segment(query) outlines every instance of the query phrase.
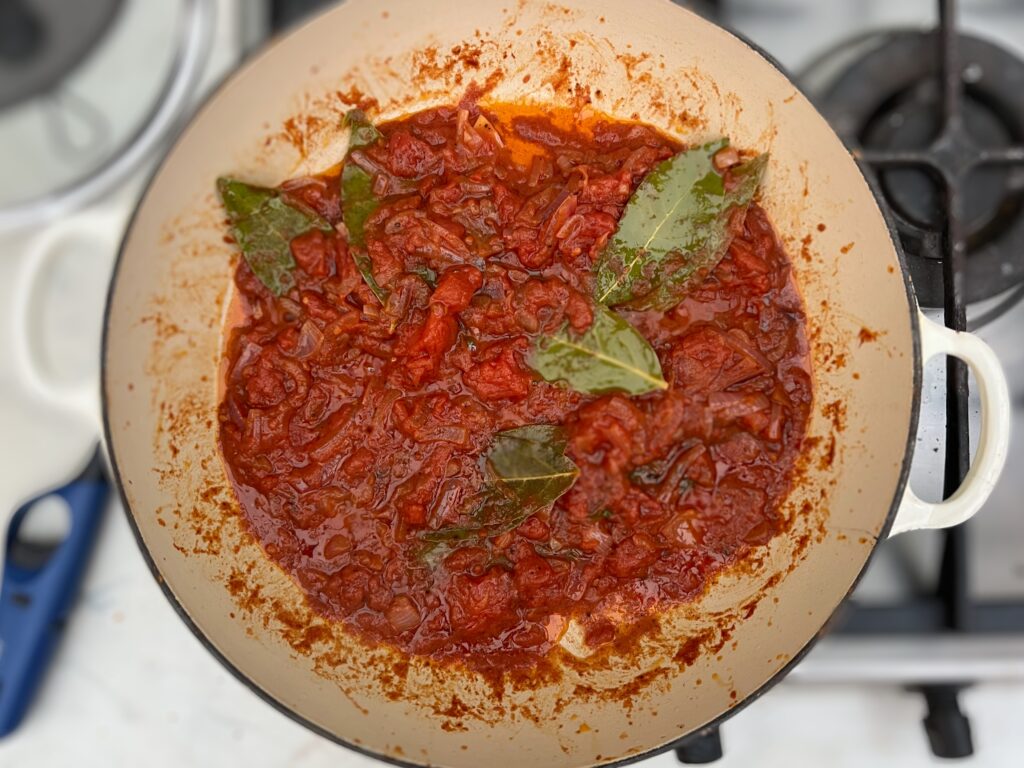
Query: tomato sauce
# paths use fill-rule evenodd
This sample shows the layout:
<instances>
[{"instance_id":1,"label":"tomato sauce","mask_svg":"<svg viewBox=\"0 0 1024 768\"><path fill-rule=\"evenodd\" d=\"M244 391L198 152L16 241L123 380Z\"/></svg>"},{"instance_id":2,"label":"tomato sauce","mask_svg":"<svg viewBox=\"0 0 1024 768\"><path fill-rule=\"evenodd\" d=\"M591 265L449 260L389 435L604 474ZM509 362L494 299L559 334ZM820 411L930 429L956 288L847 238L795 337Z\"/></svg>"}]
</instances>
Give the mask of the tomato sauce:
<instances>
[{"instance_id":1,"label":"tomato sauce","mask_svg":"<svg viewBox=\"0 0 1024 768\"><path fill-rule=\"evenodd\" d=\"M593 265L634 189L653 166L679 151L680 145L646 125L598 120L573 133L536 114L493 113L472 106L434 109L379 126L383 138L362 154L383 204L366 222L366 247L375 280L391 294L385 307L360 274L343 234L312 230L292 240L296 286L275 297L241 261L235 276L243 318L230 333L220 427L223 452L247 521L269 556L297 578L315 608L374 642L385 642L407 652L503 668L548 653L574 621L591 647L609 642L634 620L700 595L715 574L784 530L777 506L788 490L812 400L804 311L786 257L762 208L753 204L729 223L737 234L723 260L687 298L668 312L619 311L655 348L669 388L640 396L583 394L541 379L525 362L537 336L567 327L581 333L592 323ZM569 492L510 531L437 550L424 545L424 533L465 522L468 504L485 481L481 460L496 432L530 424L565 425L568 455L581 470ZM283 195L316 211L332 225L342 221L337 173L286 182Z\"/></svg>"}]
</instances>

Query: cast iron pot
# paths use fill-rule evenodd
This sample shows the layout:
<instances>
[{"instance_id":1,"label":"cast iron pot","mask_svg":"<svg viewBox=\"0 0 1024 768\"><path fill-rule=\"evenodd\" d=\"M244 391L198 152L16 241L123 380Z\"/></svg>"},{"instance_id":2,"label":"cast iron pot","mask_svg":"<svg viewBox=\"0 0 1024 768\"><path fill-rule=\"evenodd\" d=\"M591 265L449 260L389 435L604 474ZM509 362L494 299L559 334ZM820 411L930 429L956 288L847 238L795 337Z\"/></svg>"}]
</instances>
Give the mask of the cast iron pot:
<instances>
[{"instance_id":1,"label":"cast iron pot","mask_svg":"<svg viewBox=\"0 0 1024 768\"><path fill-rule=\"evenodd\" d=\"M938 327L920 315L888 226L860 170L831 129L787 77L747 43L665 0L581 0L457 3L435 0L350 0L273 44L229 79L202 108L154 176L124 241L109 297L103 361L106 437L115 472L143 553L182 619L232 672L284 712L331 739L396 762L453 766L524 764L570 766L607 763L647 755L726 715L779 679L808 647L861 574L879 539L911 529L954 525L970 517L985 501L1006 459L1009 417L1008 391L996 358L982 341ZM367 646L309 609L297 584L268 559L243 522L219 453L217 428L222 354L235 260L214 193L215 178L226 173L269 184L328 167L340 159L347 139L339 118L354 103L374 98L373 118L384 119L459 99L472 81L485 90L484 101L550 104L643 119L690 143L725 134L738 146L772 153L762 200L790 254L808 312L815 396L804 457L783 509L792 529L716 580L701 599L660 615L660 627L631 654L565 663L561 674L497 689L473 673ZM973 466L960 492L942 504L923 503L907 488L925 359L944 352L965 359L975 373L982 402L982 429Z\"/></svg>"}]
</instances>

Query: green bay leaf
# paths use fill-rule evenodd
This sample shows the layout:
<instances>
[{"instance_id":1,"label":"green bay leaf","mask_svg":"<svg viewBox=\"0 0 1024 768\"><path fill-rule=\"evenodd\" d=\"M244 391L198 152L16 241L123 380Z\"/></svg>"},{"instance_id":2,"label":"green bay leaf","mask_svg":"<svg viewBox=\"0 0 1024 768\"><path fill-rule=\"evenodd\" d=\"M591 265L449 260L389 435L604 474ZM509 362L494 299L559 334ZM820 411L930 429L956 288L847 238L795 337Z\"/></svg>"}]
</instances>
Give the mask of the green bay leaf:
<instances>
[{"instance_id":1,"label":"green bay leaf","mask_svg":"<svg viewBox=\"0 0 1024 768\"><path fill-rule=\"evenodd\" d=\"M605 307L596 307L593 324L584 334L578 336L565 329L553 336L545 336L539 339L527 363L547 381L563 381L574 390L589 394L620 392L636 395L668 388L656 353L643 336L623 318Z\"/></svg>"},{"instance_id":2,"label":"green bay leaf","mask_svg":"<svg viewBox=\"0 0 1024 768\"><path fill-rule=\"evenodd\" d=\"M372 263L368 254L360 250L352 249L351 254L356 266L364 281L381 304L382 306L386 304L389 297L389 292L382 288L374 277L372 270Z\"/></svg>"},{"instance_id":3,"label":"green bay leaf","mask_svg":"<svg viewBox=\"0 0 1024 768\"><path fill-rule=\"evenodd\" d=\"M347 230L349 243L354 247L365 247L365 222L379 208L380 202L373 191L373 178L365 169L348 160L343 167L341 177L342 216Z\"/></svg>"},{"instance_id":4,"label":"green bay leaf","mask_svg":"<svg viewBox=\"0 0 1024 768\"><path fill-rule=\"evenodd\" d=\"M550 506L572 486L579 474L578 466L565 455L567 444L564 428L552 425L531 425L497 432L485 459L488 480L477 496L477 502L468 514L469 522L425 532L418 537L426 544L420 557L434 564L460 546L488 540L515 529L533 514Z\"/></svg>"},{"instance_id":5,"label":"green bay leaf","mask_svg":"<svg viewBox=\"0 0 1024 768\"><path fill-rule=\"evenodd\" d=\"M421 533L420 539L427 543L456 545L490 539L514 529L541 508L528 503L521 503L514 496L506 495L494 485L486 485L481 495L482 500L470 512L471 521L464 525L454 525Z\"/></svg>"},{"instance_id":6,"label":"green bay leaf","mask_svg":"<svg viewBox=\"0 0 1024 768\"><path fill-rule=\"evenodd\" d=\"M539 509L552 503L572 486L579 474L579 468L565 455L566 439L563 428L550 425L530 425L497 433L487 456L487 467L500 487L507 490L506 495L522 505Z\"/></svg>"},{"instance_id":7,"label":"green bay leaf","mask_svg":"<svg viewBox=\"0 0 1024 768\"><path fill-rule=\"evenodd\" d=\"M436 286L438 277L436 271L426 266L420 266L418 267L413 267L410 272L419 276L432 288Z\"/></svg>"},{"instance_id":8,"label":"green bay leaf","mask_svg":"<svg viewBox=\"0 0 1024 768\"><path fill-rule=\"evenodd\" d=\"M595 297L598 302L611 306L626 305L638 309L668 309L678 303L723 257L731 241L728 223L732 208L749 204L759 188L767 163L767 155L760 155L731 170L736 185L727 192L723 178L713 166L714 155L729 144L724 138L679 153L656 166L643 180L627 204L617 230L603 251L597 263Z\"/></svg>"},{"instance_id":9,"label":"green bay leaf","mask_svg":"<svg viewBox=\"0 0 1024 768\"><path fill-rule=\"evenodd\" d=\"M365 225L367 220L379 207L380 201L373 191L373 177L369 172L352 160L352 152L370 146L381 139L382 135L361 110L351 110L346 114L345 121L350 130L348 150L342 168L340 181L341 189L342 217L348 232L350 245L361 248L365 246Z\"/></svg>"},{"instance_id":10,"label":"green bay leaf","mask_svg":"<svg viewBox=\"0 0 1024 768\"><path fill-rule=\"evenodd\" d=\"M361 110L353 109L345 115L345 123L350 129L348 150L343 163L340 177L342 216L348 236L352 257L363 279L382 306L386 305L390 293L378 283L373 274L371 260L365 249L366 243L365 229L367 220L379 207L380 201L373 190L374 177L352 159L352 152L370 146L381 139L382 135Z\"/></svg>"},{"instance_id":11,"label":"green bay leaf","mask_svg":"<svg viewBox=\"0 0 1024 768\"><path fill-rule=\"evenodd\" d=\"M352 109L347 112L344 119L344 123L350 130L350 134L348 146L348 151L370 145L382 138L380 131L371 123L362 110Z\"/></svg>"},{"instance_id":12,"label":"green bay leaf","mask_svg":"<svg viewBox=\"0 0 1024 768\"><path fill-rule=\"evenodd\" d=\"M315 228L331 232L331 226L317 215L286 203L277 190L248 184L234 179L221 177L217 183L219 194L230 221L233 235L250 268L259 280L276 295L281 296L293 287L295 262L290 249L291 240Z\"/></svg>"}]
</instances>

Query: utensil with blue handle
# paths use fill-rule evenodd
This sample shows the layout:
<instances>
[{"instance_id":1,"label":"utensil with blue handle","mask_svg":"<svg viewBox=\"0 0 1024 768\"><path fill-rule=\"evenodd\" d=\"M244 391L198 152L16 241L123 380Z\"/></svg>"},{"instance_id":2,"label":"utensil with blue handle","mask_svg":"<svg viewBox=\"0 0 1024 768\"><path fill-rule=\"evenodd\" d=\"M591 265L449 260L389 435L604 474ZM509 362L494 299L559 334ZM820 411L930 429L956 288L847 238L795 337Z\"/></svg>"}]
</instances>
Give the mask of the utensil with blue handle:
<instances>
[{"instance_id":1,"label":"utensil with blue handle","mask_svg":"<svg viewBox=\"0 0 1024 768\"><path fill-rule=\"evenodd\" d=\"M41 682L75 598L95 540L109 492L101 451L97 448L85 469L71 482L28 501L16 511L8 527L0 595L0 738L11 733L21 722ZM70 511L70 531L57 543L35 542L19 537L19 532L31 509L43 499L55 495L66 501Z\"/></svg>"},{"instance_id":2,"label":"utensil with blue handle","mask_svg":"<svg viewBox=\"0 0 1024 768\"><path fill-rule=\"evenodd\" d=\"M71 609L109 494L100 449L96 447L87 466L74 480L59 488L39 495L24 504L14 513L3 549L0 592L0 738L10 733L24 717L58 642L63 623ZM10 305L13 370L24 393L43 405L91 427L97 436L101 432L97 381L91 375L72 381L57 378L41 361L47 358L35 326L39 319L37 303L43 279L57 257L69 250L93 254L99 268L105 268L123 234L125 213L118 205L89 209L45 227L28 242L16 275ZM61 541L32 542L22 527L37 503L55 495L70 507L70 530Z\"/></svg>"}]
</instances>

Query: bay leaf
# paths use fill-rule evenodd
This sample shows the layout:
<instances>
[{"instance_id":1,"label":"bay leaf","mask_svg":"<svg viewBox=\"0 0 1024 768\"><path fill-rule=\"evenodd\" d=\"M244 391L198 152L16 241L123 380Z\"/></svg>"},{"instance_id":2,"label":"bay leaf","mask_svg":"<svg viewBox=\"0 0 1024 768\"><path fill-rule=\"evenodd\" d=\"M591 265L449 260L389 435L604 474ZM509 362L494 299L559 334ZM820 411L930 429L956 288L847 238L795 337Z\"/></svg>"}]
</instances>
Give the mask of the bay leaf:
<instances>
[{"instance_id":1,"label":"bay leaf","mask_svg":"<svg viewBox=\"0 0 1024 768\"><path fill-rule=\"evenodd\" d=\"M345 125L349 127L350 133L348 151L370 145L382 138L380 131L371 123L362 110L352 109L347 112L344 119Z\"/></svg>"},{"instance_id":2,"label":"bay leaf","mask_svg":"<svg viewBox=\"0 0 1024 768\"><path fill-rule=\"evenodd\" d=\"M340 174L342 217L347 231L351 255L363 279L382 306L387 304L389 292L376 281L372 271L372 262L366 250L365 229L366 221L379 207L380 201L373 191L374 176L352 160L352 152L371 145L381 139L382 135L361 110L353 109L346 114L345 123L350 129L348 149Z\"/></svg>"},{"instance_id":3,"label":"bay leaf","mask_svg":"<svg viewBox=\"0 0 1024 768\"><path fill-rule=\"evenodd\" d=\"M484 463L489 477L478 495L474 507L467 515L471 521L463 525L455 525L421 533L420 538L426 545L420 556L435 563L460 546L494 538L516 528L532 515L552 504L572 486L579 474L579 468L565 454L567 443L564 428L552 425L530 425L496 433Z\"/></svg>"},{"instance_id":4,"label":"bay leaf","mask_svg":"<svg viewBox=\"0 0 1024 768\"><path fill-rule=\"evenodd\" d=\"M426 266L420 266L411 268L410 272L419 276L432 288L436 286L438 277L436 271Z\"/></svg>"},{"instance_id":5,"label":"bay leaf","mask_svg":"<svg viewBox=\"0 0 1024 768\"><path fill-rule=\"evenodd\" d=\"M332 229L325 220L315 214L286 203L277 190L248 184L234 179L222 177L217 182L219 194L230 221L233 235L250 268L259 280L276 295L281 296L293 287L295 262L290 247L291 240L315 228L328 232Z\"/></svg>"},{"instance_id":6,"label":"bay leaf","mask_svg":"<svg viewBox=\"0 0 1024 768\"><path fill-rule=\"evenodd\" d=\"M346 162L341 173L342 197L342 215L348 235L349 244L355 248L365 248L365 231L366 221L379 207L380 202L373 192L373 177L356 163Z\"/></svg>"},{"instance_id":7,"label":"bay leaf","mask_svg":"<svg viewBox=\"0 0 1024 768\"><path fill-rule=\"evenodd\" d=\"M498 484L509 491L508 495L520 504L538 509L551 504L572 486L579 474L579 468L564 454L567 444L564 429L553 425L530 425L497 433L487 456L487 466Z\"/></svg>"},{"instance_id":8,"label":"bay leaf","mask_svg":"<svg viewBox=\"0 0 1024 768\"><path fill-rule=\"evenodd\" d=\"M744 162L731 171L736 184L727 192L722 175L713 166L714 155L729 144L728 139L722 138L679 153L656 166L643 180L627 204L617 230L600 256L597 264L595 297L598 302L612 306L626 305L638 309L668 309L675 305L709 273L725 254L731 241L728 218L735 207L749 204L759 188L767 163L767 155L760 155Z\"/></svg>"},{"instance_id":9,"label":"bay leaf","mask_svg":"<svg viewBox=\"0 0 1024 768\"><path fill-rule=\"evenodd\" d=\"M514 496L508 495L493 485L486 485L481 495L483 500L469 512L470 522L463 525L455 525L424 532L419 536L424 542L454 544L476 541L493 538L515 528L542 507L535 507L528 503L520 503Z\"/></svg>"},{"instance_id":10,"label":"bay leaf","mask_svg":"<svg viewBox=\"0 0 1024 768\"><path fill-rule=\"evenodd\" d=\"M639 332L623 318L605 307L598 306L594 312L594 322L584 334L577 336L564 327L557 335L540 337L527 362L547 381L563 381L574 390L589 394L620 392L636 395L668 388L656 352Z\"/></svg>"},{"instance_id":11,"label":"bay leaf","mask_svg":"<svg viewBox=\"0 0 1024 768\"><path fill-rule=\"evenodd\" d=\"M378 129L372 125L361 110L352 110L347 113L345 120L350 129L350 136L348 149L341 173L341 192L342 216L348 233L350 245L359 248L365 247L365 222L379 207L380 202L373 190L373 177L369 172L352 160L352 153L377 142L382 136Z\"/></svg>"},{"instance_id":12,"label":"bay leaf","mask_svg":"<svg viewBox=\"0 0 1024 768\"><path fill-rule=\"evenodd\" d=\"M572 561L576 561L588 559L587 555L581 550L577 548L567 548L555 549L545 544L535 543L534 548L535 552L542 557Z\"/></svg>"},{"instance_id":13,"label":"bay leaf","mask_svg":"<svg viewBox=\"0 0 1024 768\"><path fill-rule=\"evenodd\" d=\"M375 278L372 272L372 263L369 256L365 252L353 249L351 252L352 257L364 281L381 304L382 306L386 305L389 296L389 292L382 288Z\"/></svg>"}]
</instances>

